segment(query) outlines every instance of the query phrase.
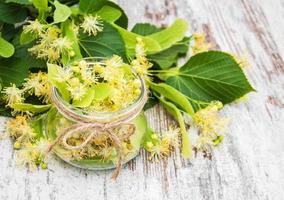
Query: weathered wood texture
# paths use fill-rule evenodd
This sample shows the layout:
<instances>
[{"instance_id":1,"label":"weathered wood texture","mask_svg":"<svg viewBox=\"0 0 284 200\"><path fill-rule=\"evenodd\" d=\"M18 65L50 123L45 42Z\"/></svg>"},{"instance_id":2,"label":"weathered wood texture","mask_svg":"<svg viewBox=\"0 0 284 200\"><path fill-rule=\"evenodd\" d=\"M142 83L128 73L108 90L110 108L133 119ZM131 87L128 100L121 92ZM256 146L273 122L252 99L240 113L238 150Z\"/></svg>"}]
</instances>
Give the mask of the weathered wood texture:
<instances>
[{"instance_id":1,"label":"weathered wood texture","mask_svg":"<svg viewBox=\"0 0 284 200\"><path fill-rule=\"evenodd\" d=\"M119 0L118 3L125 9L129 16L131 26L140 21L153 22L160 25L170 23L177 17L186 18L194 31L204 31L208 33L208 39L214 44L216 48L240 54L246 52L252 67L247 69L247 73L253 85L257 89L257 93L250 94L248 102L227 106L224 110L223 114L232 118L229 134L221 146L214 151L212 162L199 156L190 163L183 161L177 151L167 162L154 164L148 161L144 151L138 158L127 165L116 182L110 181L111 171L95 172L76 169L55 158L49 165L49 170L30 173L25 170L20 170L14 166L14 157L12 146L9 141L2 141L0 147L0 200L22 199L43 200L71 200L86 199L127 200L194 199L198 200L203 199L245 200L264 199L279 200L284 199L284 98L284 67L283 63L284 55L284 0L278 0L145 0ZM147 112L147 115L151 126L158 130L168 126L172 122L163 109L157 107ZM4 119L1 119L1 130L4 130Z\"/></svg>"}]
</instances>

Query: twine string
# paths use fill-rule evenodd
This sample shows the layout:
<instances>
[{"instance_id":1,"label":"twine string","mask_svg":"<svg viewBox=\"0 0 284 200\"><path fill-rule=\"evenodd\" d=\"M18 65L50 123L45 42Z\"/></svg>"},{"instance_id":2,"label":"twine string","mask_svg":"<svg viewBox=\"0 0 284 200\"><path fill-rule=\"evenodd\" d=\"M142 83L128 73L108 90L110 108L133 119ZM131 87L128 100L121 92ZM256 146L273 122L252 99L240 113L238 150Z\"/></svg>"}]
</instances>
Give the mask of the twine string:
<instances>
[{"instance_id":1,"label":"twine string","mask_svg":"<svg viewBox=\"0 0 284 200\"><path fill-rule=\"evenodd\" d=\"M50 146L46 152L50 152L53 148L55 146L61 141L64 147L69 150L76 150L84 148L92 139L100 135L105 134L111 139L117 152L117 157L116 168L112 175L112 179L116 179L120 171L122 166L123 156L123 152L122 141L127 139L135 133L136 129L135 125L130 122L137 117L140 113L144 106L147 101L147 95L145 91L145 94L136 107L129 112L124 116L113 121L109 122L101 122L84 118L82 116L78 115L71 110L67 109L66 106L59 102L54 92L53 91L52 100L53 104L57 107L58 111L64 116L78 123L69 126L61 131L60 132L57 137ZM79 133L90 132L87 138L79 145L74 146L67 143L68 139L72 137L75 133ZM130 131L125 135L121 139L113 132L114 128L120 128L124 125L130 126Z\"/></svg>"}]
</instances>

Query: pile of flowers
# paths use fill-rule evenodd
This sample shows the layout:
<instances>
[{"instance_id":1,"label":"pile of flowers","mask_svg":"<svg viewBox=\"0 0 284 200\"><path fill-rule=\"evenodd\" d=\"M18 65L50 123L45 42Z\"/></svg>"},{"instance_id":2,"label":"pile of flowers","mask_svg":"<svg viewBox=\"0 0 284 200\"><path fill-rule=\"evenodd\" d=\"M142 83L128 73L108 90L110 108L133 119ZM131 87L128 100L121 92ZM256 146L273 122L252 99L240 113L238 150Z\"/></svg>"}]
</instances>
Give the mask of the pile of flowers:
<instances>
[{"instance_id":1,"label":"pile of flowers","mask_svg":"<svg viewBox=\"0 0 284 200\"><path fill-rule=\"evenodd\" d=\"M8 10L3 10L7 15L0 16L1 26L0 44L7 48L4 53L0 48L1 108L1 115L14 117L6 122L7 132L14 142L14 148L17 152L17 162L33 170L40 166L46 170L50 146L54 139L45 134L42 125L44 117L55 111L52 99L52 87L56 88L66 103L89 113L96 112L114 112L122 110L133 104L141 94L141 77L146 84L149 99L145 106L144 111L159 103L173 116L177 123L158 133L146 124L143 125L146 130L138 146L149 152L149 159L157 161L167 158L175 148L180 148L184 159L192 159L192 150L203 153L205 157L210 158L212 150L222 142L229 121L218 113L224 105L233 102L254 90L248 81L243 71L244 62L226 52L210 50L211 46L203 33L197 33L187 36L188 26L186 21L178 18L170 27L162 28L146 23L138 23L130 31L127 26L129 20L123 10L117 5L111 1L103 0L99 3L95 0L55 1L27 1L11 1L3 3L10 9L16 8L22 10L24 14L15 19ZM106 135L92 138L85 148L68 151L59 148L55 148L67 157L79 160L90 158L99 157L102 162L107 162L113 159L118 153L112 140ZM87 135L81 134L68 138L68 143L76 145L81 143ZM122 149L126 154L134 148L128 137L127 138L122 140ZM200 130L196 140L190 140L187 124ZM176 64L180 57L190 57L181 67ZM87 57L93 57L91 66ZM11 34L6 34L9 27Z\"/></svg>"}]
</instances>

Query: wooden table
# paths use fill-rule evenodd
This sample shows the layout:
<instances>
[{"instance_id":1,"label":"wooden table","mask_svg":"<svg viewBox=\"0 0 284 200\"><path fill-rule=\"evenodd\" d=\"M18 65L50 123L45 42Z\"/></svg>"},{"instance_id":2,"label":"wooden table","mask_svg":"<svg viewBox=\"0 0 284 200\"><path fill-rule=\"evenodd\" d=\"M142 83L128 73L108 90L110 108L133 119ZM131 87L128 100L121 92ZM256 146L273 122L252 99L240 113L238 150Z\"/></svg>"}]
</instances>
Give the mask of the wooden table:
<instances>
[{"instance_id":1,"label":"wooden table","mask_svg":"<svg viewBox=\"0 0 284 200\"><path fill-rule=\"evenodd\" d=\"M0 200L21 200L85 200L89 199L96 200L147 200L174 199L197 200L204 199L245 200L264 199L279 200L284 199L284 66L284 0L279 0L119 0L118 3L124 8L129 16L131 28L136 22L152 22L159 25L170 24L177 16L187 19L193 31L205 31L208 35L208 39L216 48L240 54L246 53L252 66L246 69L249 78L258 92L250 94L247 102L227 106L222 113L232 119L229 133L221 146L214 151L212 161L204 159L200 156L190 162L183 161L177 151L167 162L153 163L148 161L145 152L131 162L123 169L119 179L115 182L110 179L111 171L93 172L74 168L54 157L49 164L49 169L31 173L24 169L20 170L14 166L14 155L10 141L6 140L0 143ZM152 127L158 130L168 126L172 121L163 110L158 106L148 111L147 115ZM1 118L1 131L4 131L4 118Z\"/></svg>"}]
</instances>

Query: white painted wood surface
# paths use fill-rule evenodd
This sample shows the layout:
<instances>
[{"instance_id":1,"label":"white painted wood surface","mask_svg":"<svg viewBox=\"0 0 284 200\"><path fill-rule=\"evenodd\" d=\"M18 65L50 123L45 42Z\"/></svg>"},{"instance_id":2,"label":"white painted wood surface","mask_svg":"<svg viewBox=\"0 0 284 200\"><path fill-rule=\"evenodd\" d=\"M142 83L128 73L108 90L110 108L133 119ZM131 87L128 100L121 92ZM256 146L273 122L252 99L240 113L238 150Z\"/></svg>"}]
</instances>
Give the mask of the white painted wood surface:
<instances>
[{"instance_id":1,"label":"white painted wood surface","mask_svg":"<svg viewBox=\"0 0 284 200\"><path fill-rule=\"evenodd\" d=\"M182 161L177 151L168 161L155 164L148 161L144 152L135 160L126 165L116 183L110 179L111 171L94 172L77 169L66 164L54 157L49 164L49 169L32 173L16 168L14 164L14 155L10 141L6 140L0 142L0 200L85 200L89 199L98 200L127 200L194 199L198 200L203 199L245 200L264 199L279 200L284 199L284 80L284 0L157 0L118 0L119 5L125 8L130 20L130 26L142 21L153 22L157 24L168 24L178 17L187 18L193 30L205 31L209 34L208 39L218 48L224 50L241 54L246 51L252 67L247 69L248 76L258 92L250 94L247 103L235 104L226 107L223 113L232 119L229 133L220 147L214 151L212 161L206 160L199 156L191 162ZM159 130L172 122L163 109L157 107L147 112L151 126ZM1 131L3 131L5 119L1 118Z\"/></svg>"}]
</instances>

